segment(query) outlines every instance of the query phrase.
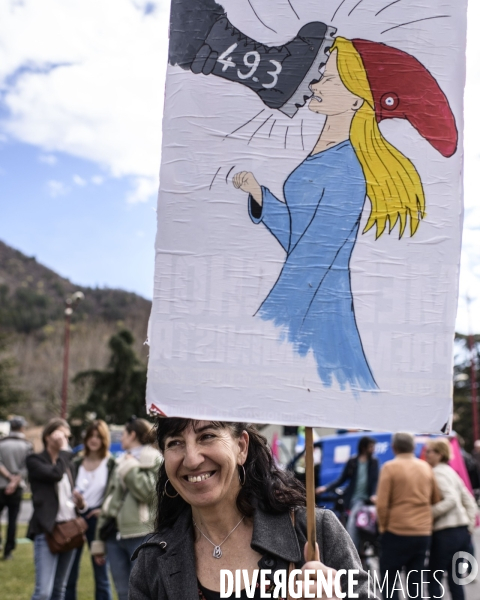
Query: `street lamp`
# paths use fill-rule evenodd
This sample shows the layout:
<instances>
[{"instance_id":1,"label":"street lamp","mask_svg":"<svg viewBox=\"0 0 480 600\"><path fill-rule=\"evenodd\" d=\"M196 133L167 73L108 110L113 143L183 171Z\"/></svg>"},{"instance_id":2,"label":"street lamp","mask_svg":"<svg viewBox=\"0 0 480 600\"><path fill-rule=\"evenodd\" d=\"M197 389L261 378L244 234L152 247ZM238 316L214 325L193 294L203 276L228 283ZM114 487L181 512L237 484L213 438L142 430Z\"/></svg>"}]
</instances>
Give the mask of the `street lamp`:
<instances>
[{"instance_id":1,"label":"street lamp","mask_svg":"<svg viewBox=\"0 0 480 600\"><path fill-rule=\"evenodd\" d=\"M80 301L84 299L84 295L82 291L77 291L65 300L65 308L64 312L65 322L64 345L63 374L61 404L61 418L66 419L67 413L68 378L69 355L70 335L70 330L71 316L75 308L76 308Z\"/></svg>"}]
</instances>

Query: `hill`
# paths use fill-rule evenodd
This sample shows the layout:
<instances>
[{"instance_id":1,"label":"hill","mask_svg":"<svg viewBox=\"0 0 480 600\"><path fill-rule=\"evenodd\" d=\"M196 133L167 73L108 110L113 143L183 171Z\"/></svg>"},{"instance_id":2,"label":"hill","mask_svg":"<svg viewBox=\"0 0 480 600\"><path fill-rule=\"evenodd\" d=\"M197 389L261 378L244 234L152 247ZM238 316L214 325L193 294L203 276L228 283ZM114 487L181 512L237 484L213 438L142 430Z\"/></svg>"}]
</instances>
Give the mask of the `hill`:
<instances>
[{"instance_id":1,"label":"hill","mask_svg":"<svg viewBox=\"0 0 480 600\"><path fill-rule=\"evenodd\" d=\"M85 299L77 308L72 318L72 322L99 320L107 322L130 319L148 319L151 303L138 295L121 290L105 288L90 288L75 285L67 279L60 276L50 269L37 262L35 257L29 257L0 241L0 328L26 334L40 329L48 323L62 318L65 298L77 289L85 294Z\"/></svg>"},{"instance_id":2,"label":"hill","mask_svg":"<svg viewBox=\"0 0 480 600\"><path fill-rule=\"evenodd\" d=\"M70 380L78 371L105 366L108 360L107 342L113 333L125 327L131 330L136 340L135 348L142 360L146 361L147 351L144 345L151 302L136 294L117 289L78 286L38 262L34 257L30 257L0 241L0 333L7 336L9 353L16 361L15 374L21 388L27 392L30 398L28 405L16 407L15 411L24 414L33 422L40 423L58 413L60 405L64 325L63 316L65 298L75 291L82 291L86 298L77 307L72 317L70 361ZM69 406L73 406L81 400L81 391L70 385L69 394Z\"/></svg>"}]
</instances>

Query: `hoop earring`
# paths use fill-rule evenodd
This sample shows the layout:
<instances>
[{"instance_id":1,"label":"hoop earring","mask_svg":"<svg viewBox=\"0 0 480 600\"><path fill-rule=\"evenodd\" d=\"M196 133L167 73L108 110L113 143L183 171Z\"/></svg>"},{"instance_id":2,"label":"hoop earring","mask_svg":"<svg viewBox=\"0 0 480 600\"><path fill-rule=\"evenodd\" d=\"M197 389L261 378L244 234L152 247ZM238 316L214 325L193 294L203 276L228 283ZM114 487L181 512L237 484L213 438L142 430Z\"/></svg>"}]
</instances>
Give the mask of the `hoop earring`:
<instances>
[{"instance_id":1,"label":"hoop earring","mask_svg":"<svg viewBox=\"0 0 480 600\"><path fill-rule=\"evenodd\" d=\"M171 498L175 498L179 495L178 492L174 495L169 495L167 491L167 484L169 483L169 479L167 479L165 483L164 489L164 493L167 497Z\"/></svg>"},{"instance_id":2,"label":"hoop earring","mask_svg":"<svg viewBox=\"0 0 480 600\"><path fill-rule=\"evenodd\" d=\"M238 472L240 484L243 487L246 481L246 474L244 465L239 465L239 472ZM240 468L241 467L243 471L243 482L242 480Z\"/></svg>"}]
</instances>

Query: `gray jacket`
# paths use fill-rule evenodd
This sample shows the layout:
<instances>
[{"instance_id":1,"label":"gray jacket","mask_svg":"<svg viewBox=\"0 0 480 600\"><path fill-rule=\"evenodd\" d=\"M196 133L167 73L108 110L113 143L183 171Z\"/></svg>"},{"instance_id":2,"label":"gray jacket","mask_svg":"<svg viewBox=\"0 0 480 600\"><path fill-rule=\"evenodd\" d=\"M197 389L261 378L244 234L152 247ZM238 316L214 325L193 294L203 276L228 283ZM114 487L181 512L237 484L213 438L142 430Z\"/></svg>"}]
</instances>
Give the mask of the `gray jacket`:
<instances>
[{"instance_id":1,"label":"gray jacket","mask_svg":"<svg viewBox=\"0 0 480 600\"><path fill-rule=\"evenodd\" d=\"M33 446L25 437L23 433L13 432L9 436L0 440L0 464L4 466L12 475L21 475L22 479L19 487L24 487L27 474L26 463L26 457L33 452ZM0 474L0 489L5 489L8 485L9 481L4 476Z\"/></svg>"},{"instance_id":2,"label":"gray jacket","mask_svg":"<svg viewBox=\"0 0 480 600\"><path fill-rule=\"evenodd\" d=\"M137 549L132 558L137 558L130 577L129 600L198 600L199 596L194 554L194 540L192 524L191 511L186 509L180 516L174 526L163 533L152 535ZM295 529L288 513L281 515L272 515L259 510L255 511L251 547L264 556L259 562L259 568L272 570L287 569L292 561L299 569L304 563L303 550L306 539L306 511L302 508L296 510ZM316 509L317 537L322 563L336 569L357 569L361 572L356 577L359 583L354 589L360 600L368 600L368 576L363 570L356 550L349 536L332 511ZM347 590L345 581L343 586L343 592Z\"/></svg>"}]
</instances>

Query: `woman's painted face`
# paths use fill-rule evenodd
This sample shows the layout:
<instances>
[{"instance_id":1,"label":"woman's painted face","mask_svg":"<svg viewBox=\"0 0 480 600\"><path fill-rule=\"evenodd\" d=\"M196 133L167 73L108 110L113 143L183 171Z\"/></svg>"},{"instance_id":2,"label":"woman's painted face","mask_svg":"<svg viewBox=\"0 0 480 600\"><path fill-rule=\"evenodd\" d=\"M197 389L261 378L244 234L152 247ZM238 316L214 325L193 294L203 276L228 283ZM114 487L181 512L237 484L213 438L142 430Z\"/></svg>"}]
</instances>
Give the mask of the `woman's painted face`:
<instances>
[{"instance_id":1,"label":"woman's painted face","mask_svg":"<svg viewBox=\"0 0 480 600\"><path fill-rule=\"evenodd\" d=\"M327 61L322 78L317 82L309 86L314 95L309 104L309 109L314 112L328 116L336 115L351 111L355 111L363 105L363 100L353 94L346 88L341 79L337 65L337 50L334 50Z\"/></svg>"},{"instance_id":2,"label":"woman's painted face","mask_svg":"<svg viewBox=\"0 0 480 600\"><path fill-rule=\"evenodd\" d=\"M197 508L218 505L224 500L234 502L240 487L238 472L238 465L243 465L246 459L248 450L248 434L244 431L238 440L233 437L229 428L225 427L219 427L208 421L196 421L179 434L174 436L168 436L165 441L164 457L166 472L171 484L187 503Z\"/></svg>"},{"instance_id":3,"label":"woman's painted face","mask_svg":"<svg viewBox=\"0 0 480 600\"><path fill-rule=\"evenodd\" d=\"M94 430L86 442L86 446L90 452L97 452L102 449L103 443L98 431Z\"/></svg>"}]
</instances>

